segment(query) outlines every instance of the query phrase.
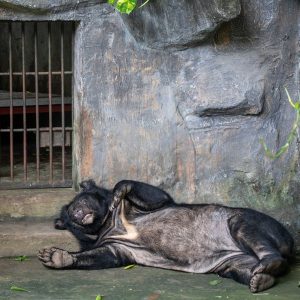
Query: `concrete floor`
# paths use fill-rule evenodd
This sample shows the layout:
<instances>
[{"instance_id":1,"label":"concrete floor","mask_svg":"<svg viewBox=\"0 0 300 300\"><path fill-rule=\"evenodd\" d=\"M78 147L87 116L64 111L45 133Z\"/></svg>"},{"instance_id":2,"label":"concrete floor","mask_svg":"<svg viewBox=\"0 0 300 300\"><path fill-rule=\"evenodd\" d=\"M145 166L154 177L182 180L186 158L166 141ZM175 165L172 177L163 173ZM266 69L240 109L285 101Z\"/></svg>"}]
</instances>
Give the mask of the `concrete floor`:
<instances>
[{"instance_id":1,"label":"concrete floor","mask_svg":"<svg viewBox=\"0 0 300 300\"><path fill-rule=\"evenodd\" d=\"M224 279L212 274L204 275L187 273L137 266L126 271L122 268L90 271L86 270L51 270L43 267L36 258L21 262L10 258L0 259L0 299L56 299L95 300L97 295L102 295L104 300L128 300L143 299L147 300L180 299L237 299L241 300L272 299L300 299L300 258L292 268L290 273L279 279L277 285L267 291L256 294L250 293L247 287L228 279ZM9 290L12 285L28 290L28 292L13 291ZM217 284L213 285L217 280L221 281Z\"/></svg>"}]
</instances>

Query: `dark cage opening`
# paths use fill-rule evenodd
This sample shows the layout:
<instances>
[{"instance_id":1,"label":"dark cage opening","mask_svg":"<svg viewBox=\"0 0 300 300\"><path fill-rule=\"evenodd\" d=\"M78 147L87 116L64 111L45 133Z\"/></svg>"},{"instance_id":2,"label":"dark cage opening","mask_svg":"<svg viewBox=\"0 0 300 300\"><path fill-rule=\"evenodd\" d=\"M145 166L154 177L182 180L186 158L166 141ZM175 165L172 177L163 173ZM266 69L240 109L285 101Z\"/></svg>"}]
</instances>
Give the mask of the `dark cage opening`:
<instances>
[{"instance_id":1,"label":"dark cage opening","mask_svg":"<svg viewBox=\"0 0 300 300\"><path fill-rule=\"evenodd\" d=\"M73 82L72 78L74 22L0 22L0 188L58 187L65 187L72 186L72 100Z\"/></svg>"}]
</instances>

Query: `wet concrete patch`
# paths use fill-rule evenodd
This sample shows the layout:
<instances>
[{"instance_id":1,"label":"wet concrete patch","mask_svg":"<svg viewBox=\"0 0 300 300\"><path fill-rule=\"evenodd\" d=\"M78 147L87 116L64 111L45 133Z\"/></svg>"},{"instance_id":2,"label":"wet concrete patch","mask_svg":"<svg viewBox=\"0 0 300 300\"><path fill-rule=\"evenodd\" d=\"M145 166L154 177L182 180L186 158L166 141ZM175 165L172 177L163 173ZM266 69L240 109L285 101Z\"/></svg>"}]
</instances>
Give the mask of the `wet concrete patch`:
<instances>
[{"instance_id":1,"label":"wet concrete patch","mask_svg":"<svg viewBox=\"0 0 300 300\"><path fill-rule=\"evenodd\" d=\"M224 279L212 274L206 275L187 273L137 266L127 270L123 268L102 270L53 270L47 269L35 258L21 262L6 258L0 260L0 299L57 299L95 300L97 295L102 295L104 300L125 300L143 299L147 300L180 299L261 299L299 299L300 261L294 266L289 274L279 279L276 286L264 292L257 294L250 293L247 287L228 279ZM29 292L10 291L11 286L16 286L28 290Z\"/></svg>"}]
</instances>

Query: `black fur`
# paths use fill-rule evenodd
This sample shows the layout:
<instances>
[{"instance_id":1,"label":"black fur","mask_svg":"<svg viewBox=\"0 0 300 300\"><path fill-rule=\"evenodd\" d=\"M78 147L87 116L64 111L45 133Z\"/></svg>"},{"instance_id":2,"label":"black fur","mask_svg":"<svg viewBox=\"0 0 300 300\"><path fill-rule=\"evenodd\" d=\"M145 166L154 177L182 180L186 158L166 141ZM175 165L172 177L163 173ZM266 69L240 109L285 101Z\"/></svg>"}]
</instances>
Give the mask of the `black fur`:
<instances>
[{"instance_id":1,"label":"black fur","mask_svg":"<svg viewBox=\"0 0 300 300\"><path fill-rule=\"evenodd\" d=\"M243 284L247 284L252 292L262 291L274 285L274 278L285 273L288 268L288 261L294 254L294 243L292 238L285 228L281 224L271 217L256 211L244 208L232 208L220 205L208 204L191 205L185 204L176 204L168 194L160 189L144 183L126 180L117 183L112 192L99 187L90 179L81 183L82 191L74 198L70 204L63 207L59 218L55 220L55 228L60 229L66 229L72 232L79 241L81 248L80 252L72 253L56 248L44 249L40 251L39 257L45 266L53 268L94 268L98 269L123 266L127 264L137 264L198 273L216 273L221 276L231 278Z\"/></svg>"}]
</instances>

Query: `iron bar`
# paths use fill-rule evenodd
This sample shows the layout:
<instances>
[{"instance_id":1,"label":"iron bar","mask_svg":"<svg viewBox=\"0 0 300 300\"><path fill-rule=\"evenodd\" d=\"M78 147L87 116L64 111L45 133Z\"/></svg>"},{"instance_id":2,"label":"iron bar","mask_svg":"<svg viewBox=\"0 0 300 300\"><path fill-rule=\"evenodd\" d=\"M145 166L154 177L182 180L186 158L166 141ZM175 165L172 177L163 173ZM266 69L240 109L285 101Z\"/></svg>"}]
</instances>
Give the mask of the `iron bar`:
<instances>
[{"instance_id":1,"label":"iron bar","mask_svg":"<svg viewBox=\"0 0 300 300\"><path fill-rule=\"evenodd\" d=\"M60 52L61 58L61 116L62 136L62 180L66 179L65 178L65 128L65 105L64 96L65 92L64 87L65 82L64 79L64 24L62 21L61 26L61 32L60 30L61 36L61 42L60 40L61 46L61 54Z\"/></svg>"},{"instance_id":2,"label":"iron bar","mask_svg":"<svg viewBox=\"0 0 300 300\"><path fill-rule=\"evenodd\" d=\"M74 121L74 109L73 111L74 105L74 92L75 83L74 68L75 54L74 50L75 44L75 33L76 27L75 23L72 23L72 29L71 48L71 68L72 72L71 85L72 89L71 90L72 108L71 115L71 123L73 127ZM75 154L74 152L73 141L75 140L74 137L74 131L72 131L71 136L72 155L73 158ZM72 179L74 176L74 172L72 167Z\"/></svg>"},{"instance_id":3,"label":"iron bar","mask_svg":"<svg viewBox=\"0 0 300 300\"><path fill-rule=\"evenodd\" d=\"M39 91L38 82L39 78L38 71L38 51L37 30L37 24L35 21L34 26L34 55L35 75L35 90L36 110L35 109L36 117L36 177L38 183L40 179L40 137L39 116Z\"/></svg>"},{"instance_id":4,"label":"iron bar","mask_svg":"<svg viewBox=\"0 0 300 300\"><path fill-rule=\"evenodd\" d=\"M49 75L48 71L39 71L37 74L40 76L44 75L48 76ZM10 74L10 72L0 72L0 76L9 76ZM21 76L24 74L21 72L13 72L12 75L15 76ZM37 73L28 71L24 73L27 77L27 75L31 75L35 76L35 74ZM61 71L52 71L52 75L61 75ZM72 71L64 71L64 74L67 75L72 75Z\"/></svg>"},{"instance_id":5,"label":"iron bar","mask_svg":"<svg viewBox=\"0 0 300 300\"><path fill-rule=\"evenodd\" d=\"M34 188L35 189L54 188L68 188L72 186L72 180L67 180L63 181L54 181L51 183L45 183L39 182L41 183L31 182L24 183L20 182L15 182L13 186L9 183L0 183L0 190L21 189L26 189L30 188L30 189Z\"/></svg>"},{"instance_id":6,"label":"iron bar","mask_svg":"<svg viewBox=\"0 0 300 300\"><path fill-rule=\"evenodd\" d=\"M14 179L14 154L13 133L13 82L12 61L12 23L9 23L9 33L8 31L9 38L9 42L8 40L9 46L9 88L10 108L10 132L9 130L10 138L10 177L12 182Z\"/></svg>"},{"instance_id":7,"label":"iron bar","mask_svg":"<svg viewBox=\"0 0 300 300\"><path fill-rule=\"evenodd\" d=\"M27 136L26 129L27 125L26 118L26 84L25 67L26 69L25 60L25 24L23 21L21 24L22 37L21 40L22 46L21 44L22 50L22 85L23 105L23 130L24 128L23 135L23 160L24 178L25 183L27 180Z\"/></svg>"},{"instance_id":8,"label":"iron bar","mask_svg":"<svg viewBox=\"0 0 300 300\"><path fill-rule=\"evenodd\" d=\"M50 130L49 127L44 127L39 129L39 132L48 132ZM52 130L53 132L57 132L62 131L62 127L53 127ZM37 132L37 129L35 128L27 128L26 131L29 132ZM25 130L21 128L16 128L18 129L13 129L13 132L22 132ZM66 132L69 131L71 132L72 131L72 127L66 127L64 128ZM0 129L0 132L6 133L4 132L10 132L10 129Z\"/></svg>"},{"instance_id":9,"label":"iron bar","mask_svg":"<svg viewBox=\"0 0 300 300\"><path fill-rule=\"evenodd\" d=\"M53 135L52 128L52 66L51 62L52 58L52 52L51 45L52 47L51 40L51 22L48 22L48 73L49 71L48 80L48 84L49 104L49 165L50 163L49 170L49 178L50 184L53 180L53 138L52 133Z\"/></svg>"}]
</instances>

